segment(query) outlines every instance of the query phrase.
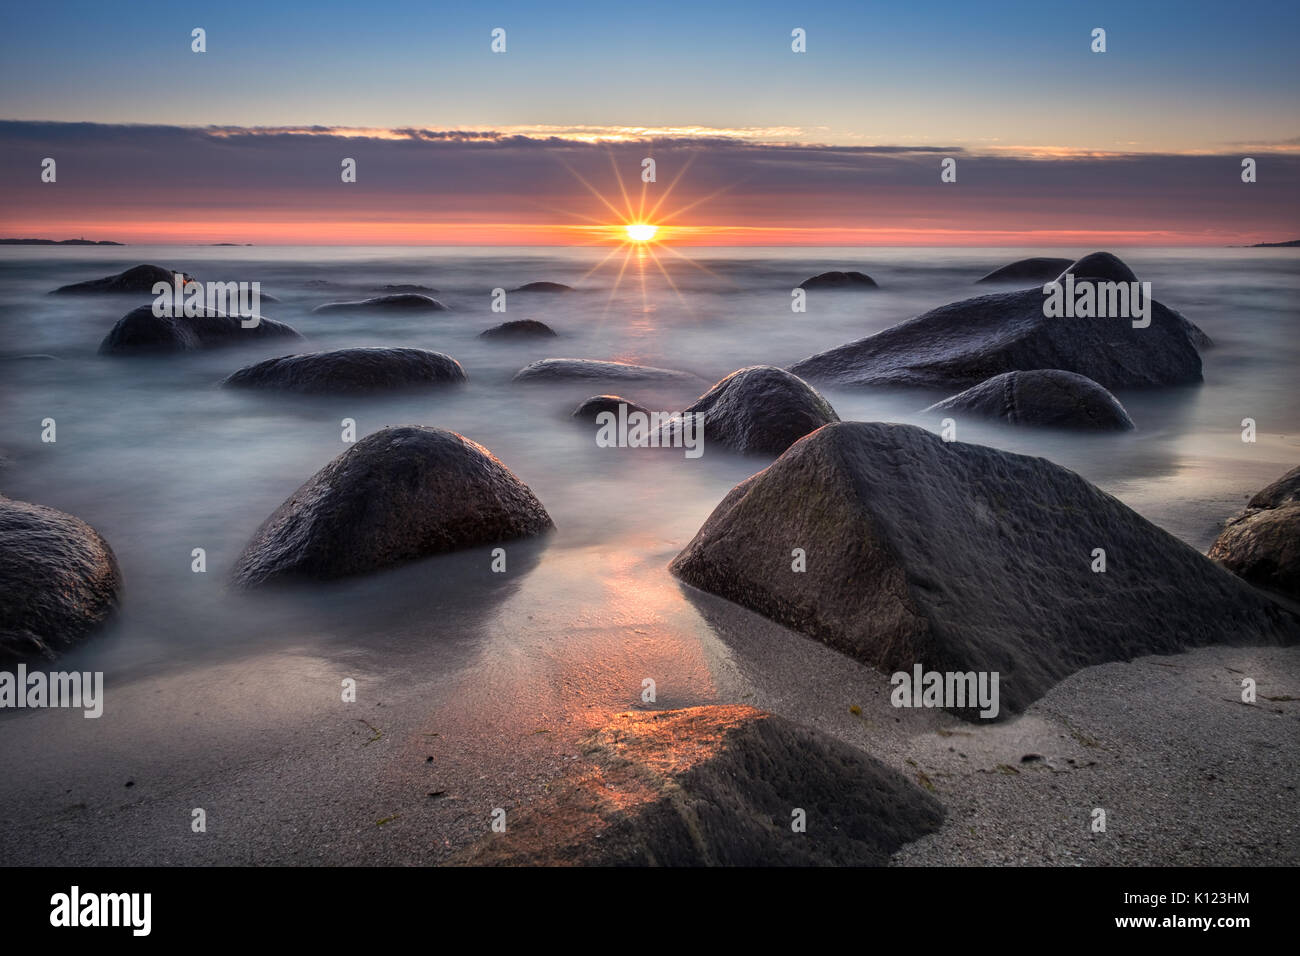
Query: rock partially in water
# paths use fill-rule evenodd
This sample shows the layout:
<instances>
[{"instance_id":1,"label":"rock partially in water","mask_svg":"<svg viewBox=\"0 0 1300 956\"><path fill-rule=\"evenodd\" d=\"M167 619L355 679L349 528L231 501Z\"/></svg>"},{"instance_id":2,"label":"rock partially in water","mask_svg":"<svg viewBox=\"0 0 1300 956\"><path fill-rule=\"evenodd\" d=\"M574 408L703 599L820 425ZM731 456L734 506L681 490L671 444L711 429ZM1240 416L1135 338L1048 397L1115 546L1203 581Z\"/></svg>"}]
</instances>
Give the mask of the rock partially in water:
<instances>
[{"instance_id":1,"label":"rock partially in water","mask_svg":"<svg viewBox=\"0 0 1300 956\"><path fill-rule=\"evenodd\" d=\"M436 554L539 535L554 528L551 519L532 491L485 448L453 432L421 426L387 427L364 438L316 473L262 524L237 562L233 578L241 588L294 579L326 580L371 572Z\"/></svg>"},{"instance_id":2,"label":"rock partially in water","mask_svg":"<svg viewBox=\"0 0 1300 956\"><path fill-rule=\"evenodd\" d=\"M833 408L817 391L795 375L772 366L752 366L731 373L663 427L671 445L671 436L683 427L686 416L703 414L703 432L709 443L722 446L743 454L779 455L797 440L826 424L840 420Z\"/></svg>"},{"instance_id":3,"label":"rock partially in water","mask_svg":"<svg viewBox=\"0 0 1300 956\"><path fill-rule=\"evenodd\" d=\"M37 656L52 657L99 627L118 606L122 580L114 554L102 536L82 520L48 507L0 497L0 662Z\"/></svg>"},{"instance_id":4,"label":"rock partially in water","mask_svg":"<svg viewBox=\"0 0 1300 956\"><path fill-rule=\"evenodd\" d=\"M459 362L443 353L413 348L353 348L272 358L238 370L223 381L224 386L275 389L318 394L350 394L418 388L463 383L468 378Z\"/></svg>"},{"instance_id":5,"label":"rock partially in water","mask_svg":"<svg viewBox=\"0 0 1300 956\"><path fill-rule=\"evenodd\" d=\"M434 295L439 293L438 289L419 284L389 284L378 287L378 291L384 294L397 294L408 293Z\"/></svg>"},{"instance_id":6,"label":"rock partially in water","mask_svg":"<svg viewBox=\"0 0 1300 956\"><path fill-rule=\"evenodd\" d=\"M877 283L869 276L859 271L829 271L809 278L800 283L798 287L808 290L816 289L861 290L878 288Z\"/></svg>"},{"instance_id":7,"label":"rock partially in water","mask_svg":"<svg viewBox=\"0 0 1300 956\"><path fill-rule=\"evenodd\" d=\"M545 323L535 320L516 320L506 322L488 329L479 334L479 338L498 339L528 339L556 337L556 333Z\"/></svg>"},{"instance_id":8,"label":"rock partially in water","mask_svg":"<svg viewBox=\"0 0 1300 956\"><path fill-rule=\"evenodd\" d=\"M143 263L115 275L62 286L54 290L49 294L76 294L115 293L152 294L155 284L161 282L173 286L175 282L175 277L179 275L184 283L196 281L193 277L181 272Z\"/></svg>"},{"instance_id":9,"label":"rock partially in water","mask_svg":"<svg viewBox=\"0 0 1300 956\"><path fill-rule=\"evenodd\" d=\"M1042 284L1053 280L1072 264L1074 260L1049 257L1032 257L1016 261L994 270L977 280L977 283L1021 283L1027 285Z\"/></svg>"},{"instance_id":10,"label":"rock partially in water","mask_svg":"<svg viewBox=\"0 0 1300 956\"><path fill-rule=\"evenodd\" d=\"M1149 304L1149 326L1136 328L1129 317L1084 318L1046 317L1044 292L1039 288L985 295L948 304L868 337L810 357L792 365L789 370L809 380L849 386L918 387L932 389L966 389L1003 372L1056 368L1085 375L1109 390L1197 383L1202 379L1201 359L1193 341L1195 328L1186 319L1153 299ZM1095 253L1074 263L1068 271L1087 281L1122 281L1133 272L1109 253Z\"/></svg>"},{"instance_id":11,"label":"rock partially in water","mask_svg":"<svg viewBox=\"0 0 1300 956\"><path fill-rule=\"evenodd\" d=\"M449 311L445 305L429 296L415 293L396 293L355 301L328 303L316 307L312 313L353 312L426 312Z\"/></svg>"},{"instance_id":12,"label":"rock partially in water","mask_svg":"<svg viewBox=\"0 0 1300 956\"><path fill-rule=\"evenodd\" d=\"M574 291L572 287L561 283L546 281L530 282L508 291L512 293L523 292L556 293L561 293Z\"/></svg>"},{"instance_id":13,"label":"rock partially in water","mask_svg":"<svg viewBox=\"0 0 1300 956\"><path fill-rule=\"evenodd\" d=\"M924 671L998 674L1000 717L1023 710L1059 681L1083 667L1216 643L1265 645L1294 642L1300 635L1300 622L1244 583L1075 474L1050 462L970 444L947 442L914 426L852 422L827 425L795 444L771 466L733 488L669 568L678 578L818 640L886 673ZM979 709L952 705L954 713L975 720ZM805 571L797 571L793 550L802 548ZM1098 549L1104 550L1105 570L1097 573Z\"/></svg>"},{"instance_id":14,"label":"rock partially in water","mask_svg":"<svg viewBox=\"0 0 1300 956\"><path fill-rule=\"evenodd\" d=\"M628 415L634 412L648 413L648 409L641 405L616 395L605 394L590 397L579 404L571 414L572 418L594 422L603 411L618 415L620 405L626 406Z\"/></svg>"},{"instance_id":15,"label":"rock partially in water","mask_svg":"<svg viewBox=\"0 0 1300 956\"><path fill-rule=\"evenodd\" d=\"M302 339L301 335L290 326L261 316L255 326L245 328L242 323L249 320L208 311L197 317L154 316L152 306L141 306L131 311L116 323L100 344L99 354L119 355L179 352L243 344L265 339L279 338Z\"/></svg>"},{"instance_id":16,"label":"rock partially in water","mask_svg":"<svg viewBox=\"0 0 1300 956\"><path fill-rule=\"evenodd\" d=\"M548 382L604 380L629 381L698 382L698 377L685 372L613 361L565 358L553 358L536 361L526 366L514 375L513 382Z\"/></svg>"},{"instance_id":17,"label":"rock partially in water","mask_svg":"<svg viewBox=\"0 0 1300 956\"><path fill-rule=\"evenodd\" d=\"M1004 373L933 405L924 411L932 413L953 412L1000 420L1009 424L1085 430L1129 430L1135 427L1123 406L1111 393L1092 380L1075 373L1058 370L1034 370Z\"/></svg>"},{"instance_id":18,"label":"rock partially in water","mask_svg":"<svg viewBox=\"0 0 1300 956\"><path fill-rule=\"evenodd\" d=\"M547 792L512 816L506 832L485 838L455 861L472 865L715 866L821 865L884 866L899 847L939 828L945 812L934 798L879 761L829 735L749 707L731 705L620 714L583 743L581 756ZM794 829L794 810L803 810L806 833Z\"/></svg>"},{"instance_id":19,"label":"rock partially in water","mask_svg":"<svg viewBox=\"0 0 1300 956\"><path fill-rule=\"evenodd\" d=\"M1207 555L1251 583L1300 599L1300 467L1296 467L1252 497L1243 511L1227 521L1223 530Z\"/></svg>"}]
</instances>

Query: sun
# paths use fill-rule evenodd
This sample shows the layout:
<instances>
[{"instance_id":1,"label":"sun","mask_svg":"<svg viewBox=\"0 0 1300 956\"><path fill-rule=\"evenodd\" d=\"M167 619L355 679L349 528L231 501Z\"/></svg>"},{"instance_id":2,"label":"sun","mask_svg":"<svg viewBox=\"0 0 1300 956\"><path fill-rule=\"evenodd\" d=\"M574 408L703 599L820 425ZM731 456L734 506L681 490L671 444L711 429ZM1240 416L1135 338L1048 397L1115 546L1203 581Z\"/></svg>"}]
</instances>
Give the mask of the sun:
<instances>
[{"instance_id":1,"label":"sun","mask_svg":"<svg viewBox=\"0 0 1300 956\"><path fill-rule=\"evenodd\" d=\"M653 239L659 228L655 225L640 223L630 223L625 226L625 230L628 237L631 241L644 242Z\"/></svg>"}]
</instances>

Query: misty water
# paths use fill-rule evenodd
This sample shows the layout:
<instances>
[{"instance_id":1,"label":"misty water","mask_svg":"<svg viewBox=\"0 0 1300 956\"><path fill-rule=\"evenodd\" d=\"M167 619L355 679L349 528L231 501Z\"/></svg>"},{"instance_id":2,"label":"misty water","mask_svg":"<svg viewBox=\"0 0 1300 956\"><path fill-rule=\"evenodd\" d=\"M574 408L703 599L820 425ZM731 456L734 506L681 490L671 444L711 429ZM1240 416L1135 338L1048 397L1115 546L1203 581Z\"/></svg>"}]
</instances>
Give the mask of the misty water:
<instances>
[{"instance_id":1,"label":"misty water","mask_svg":"<svg viewBox=\"0 0 1300 956\"><path fill-rule=\"evenodd\" d=\"M916 249L684 250L599 262L609 250L187 247L0 250L0 356L53 355L0 362L0 492L75 514L102 532L117 554L126 588L119 617L63 658L64 666L105 671L112 683L292 651L378 671L415 685L454 672L473 673L438 697L492 694L509 702L536 694L538 710L635 702L642 673L662 674L660 705L715 698L728 653L665 568L729 489L768 463L708 445L697 460L673 450L599 448L592 427L569 419L575 404L594 393L616 392L656 410L680 410L725 374L750 364L787 365L807 355L870 334L944 303L994 290L973 281L994 267L1027 255L1081 256L1090 249ZM1204 353L1205 381L1200 386L1117 393L1138 426L1133 433L1088 435L961 422L959 439L1045 457L1075 470L1202 551L1245 497L1297 463L1300 431L1295 368L1300 367L1300 254L1262 249L1118 250L1158 299L1200 325L1217 343ZM484 445L534 490L557 524L554 535L508 547L508 574L493 575L486 549L445 556L355 580L245 594L226 587L229 569L258 525L311 474L349 447L340 440L343 418L355 419L358 438L387 425L412 423L454 430ZM261 309L308 338L158 357L105 357L95 351L115 321L148 296L49 296L58 285L107 275L143 261L185 271L202 280L254 281L281 301ZM468 385L398 396L310 397L220 388L220 379L244 365L278 354L354 346L408 346L444 351L465 366ZM701 382L668 387L631 383L514 384L512 374L532 360L555 356L618 360L689 371ZM910 422L938 432L940 416L921 413L940 393L825 388L841 419ZM324 302L363 298L399 282L431 286L451 311L434 314L312 314ZM806 314L791 313L791 288L826 269L862 269L882 286L875 292L811 292ZM557 339L506 343L477 338L481 331L506 319L541 319L559 332ZM574 284L571 295L512 294L505 315L491 311L490 290L539 280ZM193 574L191 551L205 548L208 573ZM1257 421L1258 442L1242 442L1242 418ZM45 418L57 421L57 443L40 441Z\"/></svg>"}]
</instances>

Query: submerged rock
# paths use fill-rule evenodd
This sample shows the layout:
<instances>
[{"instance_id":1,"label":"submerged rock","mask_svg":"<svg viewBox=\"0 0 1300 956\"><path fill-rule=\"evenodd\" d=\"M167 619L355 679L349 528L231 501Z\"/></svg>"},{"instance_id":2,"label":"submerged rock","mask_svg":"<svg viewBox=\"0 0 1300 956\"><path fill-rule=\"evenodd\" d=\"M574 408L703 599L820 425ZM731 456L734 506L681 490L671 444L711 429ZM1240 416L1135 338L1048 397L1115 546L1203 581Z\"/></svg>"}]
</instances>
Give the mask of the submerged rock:
<instances>
[{"instance_id":1,"label":"submerged rock","mask_svg":"<svg viewBox=\"0 0 1300 956\"><path fill-rule=\"evenodd\" d=\"M791 365L792 372L811 381L843 385L964 389L1004 372L1055 368L1084 375L1108 389L1132 388L1196 383L1202 380L1202 366L1187 320L1155 300L1150 301L1149 326L1135 329L1130 318L1049 318L1044 315L1045 296L1041 288L985 295L949 304L865 338L813 356ZM1132 272L1109 253L1095 253L1071 265L1075 277L1112 282Z\"/></svg>"},{"instance_id":2,"label":"submerged rock","mask_svg":"<svg viewBox=\"0 0 1300 956\"><path fill-rule=\"evenodd\" d=\"M800 283L799 287L807 290L814 289L871 289L878 288L877 284L870 276L858 271L829 271L809 278Z\"/></svg>"},{"instance_id":3,"label":"submerged rock","mask_svg":"<svg viewBox=\"0 0 1300 956\"><path fill-rule=\"evenodd\" d=\"M435 295L439 293L438 289L418 284L389 284L378 287L378 291L385 294L394 294L409 293Z\"/></svg>"},{"instance_id":4,"label":"submerged rock","mask_svg":"<svg viewBox=\"0 0 1300 956\"><path fill-rule=\"evenodd\" d=\"M1002 420L1008 424L1091 430L1127 430L1135 427L1123 406L1111 393L1092 380L1075 373L1058 370L1034 370L1003 373L927 408L925 412L963 412L982 417Z\"/></svg>"},{"instance_id":5,"label":"submerged rock","mask_svg":"<svg viewBox=\"0 0 1300 956\"><path fill-rule=\"evenodd\" d=\"M117 607L122 583L114 554L108 544L92 527L75 517L47 507L0 497L0 662L34 656L51 657L98 627Z\"/></svg>"},{"instance_id":6,"label":"submerged rock","mask_svg":"<svg viewBox=\"0 0 1300 956\"><path fill-rule=\"evenodd\" d=\"M544 323L536 320L514 320L495 326L484 331L479 334L479 338L502 339L519 339L556 337L556 333Z\"/></svg>"},{"instance_id":7,"label":"submerged rock","mask_svg":"<svg viewBox=\"0 0 1300 956\"><path fill-rule=\"evenodd\" d=\"M510 293L519 292L560 293L574 291L572 287L561 283L546 281L537 281L527 283L514 289L508 290Z\"/></svg>"},{"instance_id":8,"label":"submerged rock","mask_svg":"<svg viewBox=\"0 0 1300 956\"><path fill-rule=\"evenodd\" d=\"M432 555L541 534L553 528L550 517L530 489L485 448L453 432L421 426L387 427L362 439L315 474L262 524L237 562L233 580L245 587L294 578L324 580L370 572Z\"/></svg>"},{"instance_id":9,"label":"submerged rock","mask_svg":"<svg viewBox=\"0 0 1300 956\"><path fill-rule=\"evenodd\" d=\"M49 294L126 293L144 293L151 294L156 283L161 282L173 285L178 274L186 284L197 280L184 273L148 264L142 264L115 275L62 286L54 290Z\"/></svg>"},{"instance_id":10,"label":"submerged rock","mask_svg":"<svg viewBox=\"0 0 1300 956\"><path fill-rule=\"evenodd\" d=\"M605 394L590 397L579 404L571 414L572 418L595 422L598 415L605 411L617 415L620 405L626 405L628 414L635 412L648 413L648 409L641 405L616 395Z\"/></svg>"},{"instance_id":11,"label":"submerged rock","mask_svg":"<svg viewBox=\"0 0 1300 956\"><path fill-rule=\"evenodd\" d=\"M985 672L999 674L1000 716L1021 711L1058 681L1083 667L1210 644L1277 644L1297 640L1300 623L1229 573L1072 472L1046 461L970 444L946 442L916 426L842 422L825 426L798 442L768 468L733 488L669 568L685 582L741 605L884 671ZM805 549L806 573L792 570L794 548ZM1105 572L1096 573L1097 549L1104 550ZM977 710L956 710L972 720Z\"/></svg>"},{"instance_id":12,"label":"submerged rock","mask_svg":"<svg viewBox=\"0 0 1300 956\"><path fill-rule=\"evenodd\" d=\"M613 361L563 358L552 358L535 361L521 369L512 379L517 382L610 380L627 381L655 381L672 382L699 381L698 377L685 372Z\"/></svg>"},{"instance_id":13,"label":"submerged rock","mask_svg":"<svg viewBox=\"0 0 1300 956\"><path fill-rule=\"evenodd\" d=\"M1210 558L1220 562L1229 570L1254 584L1300 599L1300 467L1296 467L1252 497L1243 511L1229 520L1208 553Z\"/></svg>"},{"instance_id":14,"label":"submerged rock","mask_svg":"<svg viewBox=\"0 0 1300 956\"><path fill-rule=\"evenodd\" d=\"M224 386L279 389L308 393L338 394L406 389L465 382L467 377L459 362L443 353L413 348L352 348L274 358L238 370L223 381Z\"/></svg>"},{"instance_id":15,"label":"submerged rock","mask_svg":"<svg viewBox=\"0 0 1300 956\"><path fill-rule=\"evenodd\" d=\"M1019 260L994 270L977 280L977 283L1009 283L1040 284L1051 281L1061 274L1074 260L1049 257L1032 257Z\"/></svg>"},{"instance_id":16,"label":"submerged rock","mask_svg":"<svg viewBox=\"0 0 1300 956\"><path fill-rule=\"evenodd\" d=\"M110 355L177 352L226 346L273 338L302 339L301 335L288 325L261 316L257 325L245 329L242 318L207 311L198 317L155 317L151 306L140 306L119 320L101 342L98 352Z\"/></svg>"},{"instance_id":17,"label":"submerged rock","mask_svg":"<svg viewBox=\"0 0 1300 956\"><path fill-rule=\"evenodd\" d=\"M445 305L429 296L415 293L396 293L374 297L363 300L322 304L313 309L313 313L350 312L420 312L449 311Z\"/></svg>"},{"instance_id":18,"label":"submerged rock","mask_svg":"<svg viewBox=\"0 0 1300 956\"><path fill-rule=\"evenodd\" d=\"M703 432L709 442L745 454L779 455L798 439L824 425L840 420L831 405L814 389L795 375L772 366L752 366L731 373L663 427L669 436L682 427L685 416L703 414Z\"/></svg>"},{"instance_id":19,"label":"submerged rock","mask_svg":"<svg viewBox=\"0 0 1300 956\"><path fill-rule=\"evenodd\" d=\"M884 866L899 847L939 828L944 815L941 804L896 771L830 735L745 706L703 706L679 710L620 714L584 742L581 755L548 792L513 815L506 833L490 835L456 861L475 865L630 865L697 866L827 865ZM792 809L804 809L808 823L806 833L792 830Z\"/></svg>"}]
</instances>

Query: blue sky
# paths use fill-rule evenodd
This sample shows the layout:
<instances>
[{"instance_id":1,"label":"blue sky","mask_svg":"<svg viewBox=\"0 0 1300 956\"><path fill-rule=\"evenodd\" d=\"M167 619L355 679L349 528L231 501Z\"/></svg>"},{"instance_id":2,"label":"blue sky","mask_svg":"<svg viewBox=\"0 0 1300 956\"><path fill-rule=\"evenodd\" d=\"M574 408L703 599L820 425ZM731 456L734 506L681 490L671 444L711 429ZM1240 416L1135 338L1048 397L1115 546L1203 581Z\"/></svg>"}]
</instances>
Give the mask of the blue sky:
<instances>
[{"instance_id":1,"label":"blue sky","mask_svg":"<svg viewBox=\"0 0 1300 956\"><path fill-rule=\"evenodd\" d=\"M152 123L456 128L683 127L755 131L760 138L844 144L885 143L1155 151L1213 150L1226 144L1278 142L1300 138L1300 3L1151 3L564 3L529 4L347 3L6 3L0 51L0 118ZM208 30L208 53L191 54L188 34L197 25ZM489 52L490 29L507 29L508 53ZM790 30L807 29L808 53L790 53ZM1107 29L1108 53L1090 53L1090 31Z\"/></svg>"}]
</instances>

